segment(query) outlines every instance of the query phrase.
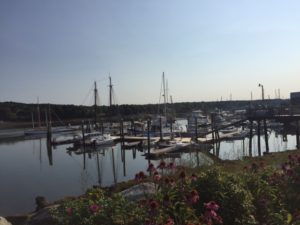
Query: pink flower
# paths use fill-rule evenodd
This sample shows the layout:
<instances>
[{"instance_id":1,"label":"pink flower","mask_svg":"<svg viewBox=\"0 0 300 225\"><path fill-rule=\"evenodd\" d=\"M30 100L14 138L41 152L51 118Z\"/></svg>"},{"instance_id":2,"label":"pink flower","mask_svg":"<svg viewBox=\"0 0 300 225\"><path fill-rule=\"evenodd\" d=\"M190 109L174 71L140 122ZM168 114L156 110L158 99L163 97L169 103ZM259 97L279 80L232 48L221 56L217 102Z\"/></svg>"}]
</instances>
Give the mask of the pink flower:
<instances>
[{"instance_id":1,"label":"pink flower","mask_svg":"<svg viewBox=\"0 0 300 225\"><path fill-rule=\"evenodd\" d=\"M155 168L153 164L151 163L150 163L147 170L149 172L154 172L155 170Z\"/></svg>"},{"instance_id":2,"label":"pink flower","mask_svg":"<svg viewBox=\"0 0 300 225\"><path fill-rule=\"evenodd\" d=\"M158 166L157 168L161 169L165 169L166 168L166 164L165 161L162 160Z\"/></svg>"},{"instance_id":3,"label":"pink flower","mask_svg":"<svg viewBox=\"0 0 300 225\"><path fill-rule=\"evenodd\" d=\"M166 225L174 225L175 224L173 219L172 218L168 218Z\"/></svg>"},{"instance_id":4,"label":"pink flower","mask_svg":"<svg viewBox=\"0 0 300 225\"><path fill-rule=\"evenodd\" d=\"M170 184L173 188L176 184L176 183L174 179L172 177L170 180Z\"/></svg>"},{"instance_id":5,"label":"pink flower","mask_svg":"<svg viewBox=\"0 0 300 225\"><path fill-rule=\"evenodd\" d=\"M99 211L100 210L100 206L96 205L97 204L92 204L92 206L91 204L89 208L92 213L95 213Z\"/></svg>"},{"instance_id":6,"label":"pink flower","mask_svg":"<svg viewBox=\"0 0 300 225\"><path fill-rule=\"evenodd\" d=\"M213 219L217 221L219 223L223 223L222 218L219 216L217 214L214 210L206 210L204 214L204 218L205 220L208 225L212 225L213 223Z\"/></svg>"},{"instance_id":7,"label":"pink flower","mask_svg":"<svg viewBox=\"0 0 300 225\"><path fill-rule=\"evenodd\" d=\"M195 176L194 172L191 177L191 178L192 181L196 181L198 178L196 174Z\"/></svg>"},{"instance_id":8,"label":"pink flower","mask_svg":"<svg viewBox=\"0 0 300 225\"><path fill-rule=\"evenodd\" d=\"M146 176L143 171L141 171L135 175L135 180L139 181L146 178Z\"/></svg>"},{"instance_id":9,"label":"pink flower","mask_svg":"<svg viewBox=\"0 0 300 225\"><path fill-rule=\"evenodd\" d=\"M170 164L166 167L173 170L176 169L176 165L172 162L170 163L168 163Z\"/></svg>"},{"instance_id":10,"label":"pink flower","mask_svg":"<svg viewBox=\"0 0 300 225\"><path fill-rule=\"evenodd\" d=\"M198 192L195 190L193 190L190 195L189 200L190 203L193 204L198 202L200 197L199 196Z\"/></svg>"},{"instance_id":11,"label":"pink flower","mask_svg":"<svg viewBox=\"0 0 300 225\"><path fill-rule=\"evenodd\" d=\"M71 216L73 211L74 210L70 207L66 208L66 211L67 215Z\"/></svg>"},{"instance_id":12,"label":"pink flower","mask_svg":"<svg viewBox=\"0 0 300 225\"><path fill-rule=\"evenodd\" d=\"M214 201L210 201L210 202L204 204L206 209L208 210L212 210L217 211L219 209L219 205L217 205Z\"/></svg>"},{"instance_id":13,"label":"pink flower","mask_svg":"<svg viewBox=\"0 0 300 225\"><path fill-rule=\"evenodd\" d=\"M159 206L158 202L152 199L150 199L149 204L150 208L152 211L156 210Z\"/></svg>"},{"instance_id":14,"label":"pink flower","mask_svg":"<svg viewBox=\"0 0 300 225\"><path fill-rule=\"evenodd\" d=\"M154 182L159 182L161 180L161 176L159 174L155 174L153 177Z\"/></svg>"}]
</instances>

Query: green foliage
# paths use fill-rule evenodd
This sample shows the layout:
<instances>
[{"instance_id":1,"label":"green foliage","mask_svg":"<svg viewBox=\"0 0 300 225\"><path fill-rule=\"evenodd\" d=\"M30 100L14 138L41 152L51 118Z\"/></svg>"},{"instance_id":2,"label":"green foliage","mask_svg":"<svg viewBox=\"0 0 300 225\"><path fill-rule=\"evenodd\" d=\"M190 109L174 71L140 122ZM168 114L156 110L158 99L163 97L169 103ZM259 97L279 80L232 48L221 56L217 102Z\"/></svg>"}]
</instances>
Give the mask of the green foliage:
<instances>
[{"instance_id":1,"label":"green foliage","mask_svg":"<svg viewBox=\"0 0 300 225\"><path fill-rule=\"evenodd\" d=\"M127 201L119 195L114 195L113 197L109 197L104 194L103 190L99 189L92 189L87 192L85 196L78 199L77 200L67 201L60 205L58 209L53 210L52 214L54 219L56 220L58 224L66 225L68 224L77 225L86 225L101 224L105 225L116 224L130 224L135 225L141 224L141 220L144 218L144 214L143 210L136 205L131 202Z\"/></svg>"},{"instance_id":2,"label":"green foliage","mask_svg":"<svg viewBox=\"0 0 300 225\"><path fill-rule=\"evenodd\" d=\"M287 224L287 217L288 213L286 209L286 205L285 205L280 197L281 190L271 185L268 181L270 175L272 170L263 169L263 170L254 173L250 171L242 176L247 189L250 191L253 197L253 203L255 210L254 214L257 221L264 224L273 225L282 225Z\"/></svg>"},{"instance_id":3,"label":"green foliage","mask_svg":"<svg viewBox=\"0 0 300 225\"><path fill-rule=\"evenodd\" d=\"M249 190L245 189L242 181L239 177L226 173L222 172L218 169L212 169L205 172L206 173L201 173L199 178L196 183L196 188L200 192L201 200L197 206L197 208L199 211L203 210L203 202L207 202L209 200L213 200L219 203L221 207L220 210L220 215L223 219L224 224L232 224L230 225L241 224L245 225L250 224L255 224L255 220L253 216L254 208L253 202L253 198Z\"/></svg>"},{"instance_id":4,"label":"green foliage","mask_svg":"<svg viewBox=\"0 0 300 225\"><path fill-rule=\"evenodd\" d=\"M174 164L167 165L163 160L156 169L151 163L148 169L152 174L152 178L156 188L156 194L150 198L146 196L144 200L137 202L131 202L116 193L109 197L102 189L92 189L83 197L70 201L66 201L57 209L53 211L53 216L59 224L81 224L85 225L98 224L134 224L147 224L151 225L160 224L176 225L197 224L216 225L220 224L229 225L300 225L300 182L300 156L292 157L279 169L254 165L242 172L233 174L223 171L219 168L213 168L188 177L184 171L176 174ZM146 176L142 171L136 175L136 180L140 184Z\"/></svg>"}]
</instances>

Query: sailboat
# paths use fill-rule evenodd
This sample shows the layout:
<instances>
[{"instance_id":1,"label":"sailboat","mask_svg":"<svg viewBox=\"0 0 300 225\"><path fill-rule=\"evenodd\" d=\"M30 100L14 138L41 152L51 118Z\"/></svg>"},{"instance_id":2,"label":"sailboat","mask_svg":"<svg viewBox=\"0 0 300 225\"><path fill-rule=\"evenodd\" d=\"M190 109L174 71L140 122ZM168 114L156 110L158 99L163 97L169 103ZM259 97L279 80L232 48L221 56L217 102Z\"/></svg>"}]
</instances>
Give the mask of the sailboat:
<instances>
[{"instance_id":1,"label":"sailboat","mask_svg":"<svg viewBox=\"0 0 300 225\"><path fill-rule=\"evenodd\" d=\"M39 101L38 99L37 107L38 123L38 127L36 127L35 128L33 112L32 115L32 129L29 129L24 131L24 135L29 136L43 136L47 134L48 132L48 126L50 126L51 132L52 133L70 132L78 130L78 128L76 128L69 126L51 127L51 118L50 107L49 105L48 114L46 110L45 115L45 122L46 126L42 126L41 123L40 109L39 105ZM48 118L49 115L49 120Z\"/></svg>"},{"instance_id":2,"label":"sailboat","mask_svg":"<svg viewBox=\"0 0 300 225\"><path fill-rule=\"evenodd\" d=\"M151 127L151 131L157 134L161 131L163 137L165 135L172 136L174 132L181 132L180 127L175 123L174 122L174 117L173 113L168 112L168 108L167 106L169 103L168 85L165 79L165 75L163 71L162 78L162 86L161 88L163 93L160 93L160 96L163 96L163 109L156 117L152 118ZM171 103L172 105L172 96L170 96Z\"/></svg>"},{"instance_id":3,"label":"sailboat","mask_svg":"<svg viewBox=\"0 0 300 225\"><path fill-rule=\"evenodd\" d=\"M114 138L111 137L110 133L105 133L95 130L87 132L86 132L82 135L77 135L76 139L78 140L75 143L74 141L74 145L83 145L102 146L110 145L114 144ZM95 128L97 128L97 101L99 97L98 94L97 85L95 80L94 85L94 114L95 112L94 118ZM111 83L111 79L109 76L110 82L110 87L112 86Z\"/></svg>"}]
</instances>

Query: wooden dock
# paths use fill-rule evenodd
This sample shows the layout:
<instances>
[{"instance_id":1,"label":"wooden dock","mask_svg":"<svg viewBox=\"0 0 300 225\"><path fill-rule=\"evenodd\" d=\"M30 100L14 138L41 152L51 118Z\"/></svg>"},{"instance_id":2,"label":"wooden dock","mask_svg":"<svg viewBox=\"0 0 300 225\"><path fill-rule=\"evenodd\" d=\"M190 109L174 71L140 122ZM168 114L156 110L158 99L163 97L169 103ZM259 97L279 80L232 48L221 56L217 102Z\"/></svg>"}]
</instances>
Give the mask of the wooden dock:
<instances>
[{"instance_id":1,"label":"wooden dock","mask_svg":"<svg viewBox=\"0 0 300 225\"><path fill-rule=\"evenodd\" d=\"M148 153L147 156L153 157L154 156L164 155L165 154L179 151L190 146L193 143L183 143L181 144L175 144L168 147L163 148L159 149L152 149L149 155Z\"/></svg>"}]
</instances>

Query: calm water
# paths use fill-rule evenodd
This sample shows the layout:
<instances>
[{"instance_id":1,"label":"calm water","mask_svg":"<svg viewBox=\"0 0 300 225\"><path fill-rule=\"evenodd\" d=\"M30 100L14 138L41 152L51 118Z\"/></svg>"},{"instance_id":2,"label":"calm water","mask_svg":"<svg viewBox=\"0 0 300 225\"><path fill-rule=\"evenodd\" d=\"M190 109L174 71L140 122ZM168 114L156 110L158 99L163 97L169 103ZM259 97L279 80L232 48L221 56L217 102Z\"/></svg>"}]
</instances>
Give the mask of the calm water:
<instances>
[{"instance_id":1,"label":"calm water","mask_svg":"<svg viewBox=\"0 0 300 225\"><path fill-rule=\"evenodd\" d=\"M85 154L75 154L66 149L72 145L62 145L52 149L47 149L46 141L45 137L40 139L28 140L23 139L7 142L0 141L0 177L1 181L0 190L0 215L4 216L9 215L33 211L35 207L34 201L36 196L40 195L46 197L49 202L57 200L65 196L75 196L84 193L86 189L94 185L98 185L107 186L119 182L133 179L135 174L141 170L146 171L148 163L142 152L131 150L122 151L119 144L112 147L98 149L97 153ZM248 154L248 138L243 141L222 142L218 151L219 157L223 159L236 159ZM212 160L200 152L190 152L188 153L174 154L172 157L165 160L169 162L174 162L178 165L193 166L212 163ZM275 137L275 133L271 133L269 142L271 151L282 151L288 149L295 149L296 142L294 136L288 136L288 142L283 142L281 136ZM257 155L257 137L253 142L253 154ZM156 166L160 160L152 161ZM260 141L264 146L264 140Z\"/></svg>"}]
</instances>

